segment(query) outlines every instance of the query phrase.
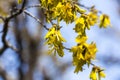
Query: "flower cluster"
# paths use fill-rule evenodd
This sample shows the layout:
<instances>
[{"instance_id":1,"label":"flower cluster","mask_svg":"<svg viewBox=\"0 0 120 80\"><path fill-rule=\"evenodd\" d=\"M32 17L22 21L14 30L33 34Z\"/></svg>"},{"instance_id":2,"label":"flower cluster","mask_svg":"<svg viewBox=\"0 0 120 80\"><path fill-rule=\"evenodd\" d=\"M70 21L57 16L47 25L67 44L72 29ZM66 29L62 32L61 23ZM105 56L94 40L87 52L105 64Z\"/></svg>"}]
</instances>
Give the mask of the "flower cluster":
<instances>
[{"instance_id":1,"label":"flower cluster","mask_svg":"<svg viewBox=\"0 0 120 80\"><path fill-rule=\"evenodd\" d=\"M59 56L63 57L64 53L63 49L64 49L62 42L66 42L66 41L62 36L59 30L57 30L57 25L52 25L54 26L50 29L49 30L45 37L46 41L45 45L46 44L48 44L50 49L49 52L50 55L53 51L55 55L57 52Z\"/></svg>"},{"instance_id":2,"label":"flower cluster","mask_svg":"<svg viewBox=\"0 0 120 80\"><path fill-rule=\"evenodd\" d=\"M75 20L77 16L76 17L77 13L77 12L82 13L86 12L85 11L85 10L80 8L77 4L73 4L71 0L41 0L41 3L44 8L46 8L46 14L45 12L47 21L48 22L52 20L57 20L59 22L63 20L64 21L67 23L71 23L75 21L73 20Z\"/></svg>"},{"instance_id":3,"label":"flower cluster","mask_svg":"<svg viewBox=\"0 0 120 80\"><path fill-rule=\"evenodd\" d=\"M62 57L64 56L64 49L66 49L63 44L63 42L67 42L66 41L62 36L60 32L60 22L63 21L67 24L73 23L73 22L75 23L75 27L72 29L78 34L75 40L77 44L77 45L72 47L72 48L66 50L71 50L69 51L73 53L73 65L76 67L74 72L77 73L83 70L83 66L85 65L89 65L88 66L92 64L92 60L94 60L96 56L97 48L95 42L87 43L88 36L86 34L86 30L90 30L91 26L93 26L97 24L99 24L98 26L101 28L107 28L105 27L110 26L110 21L109 16L108 16L105 14L98 15L98 11L96 10L94 6L90 8L89 8L88 12L87 10L82 8L77 4L75 0L40 0L42 8L43 8L46 16L46 21L49 22L53 21L57 23L52 24L52 26L49 30L45 37L46 43L48 46L49 44L49 51L50 55L52 53L56 54L57 52L59 56ZM100 68L96 68L94 65L91 73L90 76L90 78L93 80L98 80L95 75L98 73L99 75L100 73L100 77L104 77L103 75L101 76L102 72Z\"/></svg>"}]
</instances>

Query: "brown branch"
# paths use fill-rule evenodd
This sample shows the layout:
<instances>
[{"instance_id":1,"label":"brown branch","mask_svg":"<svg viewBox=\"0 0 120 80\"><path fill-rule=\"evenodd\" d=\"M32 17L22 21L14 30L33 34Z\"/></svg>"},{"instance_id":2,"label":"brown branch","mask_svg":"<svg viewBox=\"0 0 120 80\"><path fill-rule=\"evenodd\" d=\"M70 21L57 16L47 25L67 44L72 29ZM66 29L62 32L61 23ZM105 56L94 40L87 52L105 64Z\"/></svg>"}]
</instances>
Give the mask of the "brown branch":
<instances>
[{"instance_id":1,"label":"brown branch","mask_svg":"<svg viewBox=\"0 0 120 80\"><path fill-rule=\"evenodd\" d=\"M4 68L2 67L4 66L0 66L0 76L5 80L7 80L7 74ZM1 63L0 65L2 65Z\"/></svg>"},{"instance_id":2,"label":"brown branch","mask_svg":"<svg viewBox=\"0 0 120 80\"><path fill-rule=\"evenodd\" d=\"M28 0L23 0L23 3L21 9L19 9L13 14L12 14L6 18L6 19L10 20L15 17L22 13L24 9L25 5L27 1Z\"/></svg>"},{"instance_id":3,"label":"brown branch","mask_svg":"<svg viewBox=\"0 0 120 80\"><path fill-rule=\"evenodd\" d=\"M0 55L8 48L10 47L7 45L6 38L8 30L8 26L9 28L8 24L11 19L14 18L22 13L23 11L27 0L23 0L22 6L21 9L18 10L14 13L5 18L2 18L3 21L4 19L3 31L2 40L3 46L0 50Z\"/></svg>"},{"instance_id":4,"label":"brown branch","mask_svg":"<svg viewBox=\"0 0 120 80\"><path fill-rule=\"evenodd\" d=\"M1 16L0 15L0 19L4 22L4 18Z\"/></svg>"},{"instance_id":5,"label":"brown branch","mask_svg":"<svg viewBox=\"0 0 120 80\"><path fill-rule=\"evenodd\" d=\"M7 76L5 70L1 70L0 68L0 77L1 75L3 79L6 80L7 80Z\"/></svg>"}]
</instances>

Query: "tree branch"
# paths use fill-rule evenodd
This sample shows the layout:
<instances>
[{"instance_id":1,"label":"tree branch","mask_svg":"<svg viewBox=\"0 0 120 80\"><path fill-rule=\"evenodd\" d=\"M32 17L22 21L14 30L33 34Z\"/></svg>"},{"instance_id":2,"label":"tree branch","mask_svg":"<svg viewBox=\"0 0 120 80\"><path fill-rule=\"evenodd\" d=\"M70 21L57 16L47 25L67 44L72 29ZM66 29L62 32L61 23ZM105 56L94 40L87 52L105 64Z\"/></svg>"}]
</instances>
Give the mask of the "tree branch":
<instances>
[{"instance_id":1,"label":"tree branch","mask_svg":"<svg viewBox=\"0 0 120 80\"><path fill-rule=\"evenodd\" d=\"M1 77L5 80L7 80L7 75L5 70L0 66L0 73Z\"/></svg>"},{"instance_id":2,"label":"tree branch","mask_svg":"<svg viewBox=\"0 0 120 80\"><path fill-rule=\"evenodd\" d=\"M50 29L46 27L48 26L43 25L43 23L37 18L29 12L25 10L24 9L24 13L29 16L33 18L38 22L47 30L48 30Z\"/></svg>"},{"instance_id":3,"label":"tree branch","mask_svg":"<svg viewBox=\"0 0 120 80\"><path fill-rule=\"evenodd\" d=\"M0 17L2 18L3 21L4 19L3 31L2 40L3 46L0 50L0 55L8 48L10 47L7 45L6 38L8 30L8 24L11 19L17 16L23 12L25 5L27 0L23 0L22 6L21 9L17 10L14 14L9 15L8 17L4 18Z\"/></svg>"},{"instance_id":4,"label":"tree branch","mask_svg":"<svg viewBox=\"0 0 120 80\"><path fill-rule=\"evenodd\" d=\"M29 7L24 8L24 10L31 8L38 7L43 7L39 4L34 4L36 5L27 6Z\"/></svg>"},{"instance_id":5,"label":"tree branch","mask_svg":"<svg viewBox=\"0 0 120 80\"><path fill-rule=\"evenodd\" d=\"M0 15L0 19L4 22L4 18L1 16Z\"/></svg>"}]
</instances>

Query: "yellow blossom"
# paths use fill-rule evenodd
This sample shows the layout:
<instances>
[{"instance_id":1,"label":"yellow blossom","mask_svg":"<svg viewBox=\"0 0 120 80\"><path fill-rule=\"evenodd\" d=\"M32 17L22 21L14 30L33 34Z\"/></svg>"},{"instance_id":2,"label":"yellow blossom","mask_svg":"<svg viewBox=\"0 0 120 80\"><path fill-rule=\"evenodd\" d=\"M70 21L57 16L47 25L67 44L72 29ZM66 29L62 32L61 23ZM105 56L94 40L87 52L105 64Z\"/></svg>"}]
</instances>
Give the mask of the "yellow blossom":
<instances>
[{"instance_id":1,"label":"yellow blossom","mask_svg":"<svg viewBox=\"0 0 120 80\"><path fill-rule=\"evenodd\" d=\"M101 67L93 66L92 70L90 74L90 79L93 80L101 80L101 78L105 78L105 73L103 72L104 71L99 68Z\"/></svg>"},{"instance_id":2,"label":"yellow blossom","mask_svg":"<svg viewBox=\"0 0 120 80\"><path fill-rule=\"evenodd\" d=\"M18 4L21 4L22 2L22 0L18 0Z\"/></svg>"},{"instance_id":3,"label":"yellow blossom","mask_svg":"<svg viewBox=\"0 0 120 80\"><path fill-rule=\"evenodd\" d=\"M97 71L95 67L94 66L90 74L90 79L93 80L97 80L98 79L97 76Z\"/></svg>"},{"instance_id":4,"label":"yellow blossom","mask_svg":"<svg viewBox=\"0 0 120 80\"><path fill-rule=\"evenodd\" d=\"M62 42L66 42L66 41L62 36L59 30L56 30L56 25L54 25L48 32L45 37L46 41L46 45L47 44L50 46L48 47L52 49L50 51L49 49L49 54L53 53L52 52L56 53L57 52L59 56L63 57L64 53L63 48L64 50L64 47L62 43Z\"/></svg>"},{"instance_id":5,"label":"yellow blossom","mask_svg":"<svg viewBox=\"0 0 120 80\"><path fill-rule=\"evenodd\" d=\"M85 43L87 39L87 36L84 36L78 35L75 40L77 43Z\"/></svg>"},{"instance_id":6,"label":"yellow blossom","mask_svg":"<svg viewBox=\"0 0 120 80\"><path fill-rule=\"evenodd\" d=\"M107 28L105 27L110 26L110 20L108 15L104 14L103 13L100 17L100 26L99 24L100 28L104 27L102 28Z\"/></svg>"},{"instance_id":7,"label":"yellow blossom","mask_svg":"<svg viewBox=\"0 0 120 80\"><path fill-rule=\"evenodd\" d=\"M98 18L97 13L91 12L88 14L89 18L89 24L92 26L97 23Z\"/></svg>"},{"instance_id":8,"label":"yellow blossom","mask_svg":"<svg viewBox=\"0 0 120 80\"><path fill-rule=\"evenodd\" d=\"M74 29L76 33L78 33L82 35L84 33L85 27L85 23L83 22L85 22L84 18L81 17L77 19L75 23L75 25L76 23L75 28L72 29Z\"/></svg>"},{"instance_id":9,"label":"yellow blossom","mask_svg":"<svg viewBox=\"0 0 120 80\"><path fill-rule=\"evenodd\" d=\"M86 12L87 11L81 8L76 4L75 3L75 7L78 12L82 14Z\"/></svg>"},{"instance_id":10,"label":"yellow blossom","mask_svg":"<svg viewBox=\"0 0 120 80\"><path fill-rule=\"evenodd\" d=\"M104 72L102 71L99 72L100 75L99 76L103 78L107 77L106 76Z\"/></svg>"}]
</instances>

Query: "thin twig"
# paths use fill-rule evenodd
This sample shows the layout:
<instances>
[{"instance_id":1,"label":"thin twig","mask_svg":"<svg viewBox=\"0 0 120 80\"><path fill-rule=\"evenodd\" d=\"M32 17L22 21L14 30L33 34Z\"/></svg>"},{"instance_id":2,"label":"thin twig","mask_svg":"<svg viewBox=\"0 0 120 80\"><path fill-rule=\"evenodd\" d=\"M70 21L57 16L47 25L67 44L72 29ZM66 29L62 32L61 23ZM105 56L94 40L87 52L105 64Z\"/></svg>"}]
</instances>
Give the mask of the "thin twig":
<instances>
[{"instance_id":1,"label":"thin twig","mask_svg":"<svg viewBox=\"0 0 120 80\"><path fill-rule=\"evenodd\" d=\"M74 2L74 1L72 2L80 6L81 7L82 7L88 10L89 12L93 6L91 7L85 6L85 5L78 2ZM98 13L102 14L102 11L98 11Z\"/></svg>"},{"instance_id":2,"label":"thin twig","mask_svg":"<svg viewBox=\"0 0 120 80\"><path fill-rule=\"evenodd\" d=\"M72 49L65 47L63 48L70 51Z\"/></svg>"},{"instance_id":3,"label":"thin twig","mask_svg":"<svg viewBox=\"0 0 120 80\"><path fill-rule=\"evenodd\" d=\"M29 16L33 18L38 22L47 30L49 30L49 27L48 29L46 25L42 25L44 24L40 21L41 20L37 18L29 12L25 10L24 9L24 13Z\"/></svg>"},{"instance_id":4,"label":"thin twig","mask_svg":"<svg viewBox=\"0 0 120 80\"><path fill-rule=\"evenodd\" d=\"M38 7L43 7L39 4L34 4L36 5L27 6L29 7L24 8L24 10L31 8Z\"/></svg>"},{"instance_id":5,"label":"thin twig","mask_svg":"<svg viewBox=\"0 0 120 80\"><path fill-rule=\"evenodd\" d=\"M89 63L93 66L95 66L95 64L91 63Z\"/></svg>"},{"instance_id":6,"label":"thin twig","mask_svg":"<svg viewBox=\"0 0 120 80\"><path fill-rule=\"evenodd\" d=\"M11 44L7 41L7 46L13 50L17 52L19 52L19 49L18 49Z\"/></svg>"}]
</instances>

